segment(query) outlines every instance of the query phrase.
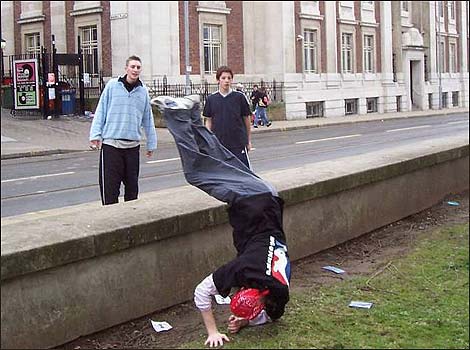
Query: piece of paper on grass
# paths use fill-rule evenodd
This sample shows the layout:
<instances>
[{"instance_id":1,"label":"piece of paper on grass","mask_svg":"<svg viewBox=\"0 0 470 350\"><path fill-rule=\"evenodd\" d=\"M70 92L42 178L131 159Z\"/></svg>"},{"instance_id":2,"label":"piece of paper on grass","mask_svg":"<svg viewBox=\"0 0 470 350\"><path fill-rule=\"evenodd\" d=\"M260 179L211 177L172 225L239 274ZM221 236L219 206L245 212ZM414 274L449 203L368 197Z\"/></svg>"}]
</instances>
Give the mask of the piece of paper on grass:
<instances>
[{"instance_id":1,"label":"piece of paper on grass","mask_svg":"<svg viewBox=\"0 0 470 350\"><path fill-rule=\"evenodd\" d=\"M369 302L355 301L351 301L349 305L349 307L361 308L370 309L373 305L373 303Z\"/></svg>"},{"instance_id":2,"label":"piece of paper on grass","mask_svg":"<svg viewBox=\"0 0 470 350\"><path fill-rule=\"evenodd\" d=\"M228 296L225 298L220 295L215 295L215 298L217 303L222 305L223 304L230 304L231 300L232 299Z\"/></svg>"},{"instance_id":3,"label":"piece of paper on grass","mask_svg":"<svg viewBox=\"0 0 470 350\"><path fill-rule=\"evenodd\" d=\"M332 266L325 266L321 268L323 269L334 272L338 274L346 273L345 272L345 271L339 268Z\"/></svg>"},{"instance_id":4,"label":"piece of paper on grass","mask_svg":"<svg viewBox=\"0 0 470 350\"><path fill-rule=\"evenodd\" d=\"M170 324L164 321L162 322L158 322L151 320L150 319L152 326L156 332L160 332L169 330L173 328Z\"/></svg>"},{"instance_id":5,"label":"piece of paper on grass","mask_svg":"<svg viewBox=\"0 0 470 350\"><path fill-rule=\"evenodd\" d=\"M459 206L459 203L454 201L448 201L447 204L453 206Z\"/></svg>"}]
</instances>

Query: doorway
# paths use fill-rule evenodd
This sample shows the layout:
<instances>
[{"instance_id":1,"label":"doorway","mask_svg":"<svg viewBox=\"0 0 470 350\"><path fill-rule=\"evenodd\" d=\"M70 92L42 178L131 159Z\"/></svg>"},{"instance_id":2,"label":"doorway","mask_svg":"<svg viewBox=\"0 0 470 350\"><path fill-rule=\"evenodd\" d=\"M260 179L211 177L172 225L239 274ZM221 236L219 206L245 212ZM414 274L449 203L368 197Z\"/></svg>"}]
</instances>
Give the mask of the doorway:
<instances>
[{"instance_id":1,"label":"doorway","mask_svg":"<svg viewBox=\"0 0 470 350\"><path fill-rule=\"evenodd\" d=\"M420 110L424 109L423 102L423 93L424 77L422 73L423 68L421 60L410 60L410 65L409 70L410 74L410 78L409 82L410 86L410 90L411 110Z\"/></svg>"}]
</instances>

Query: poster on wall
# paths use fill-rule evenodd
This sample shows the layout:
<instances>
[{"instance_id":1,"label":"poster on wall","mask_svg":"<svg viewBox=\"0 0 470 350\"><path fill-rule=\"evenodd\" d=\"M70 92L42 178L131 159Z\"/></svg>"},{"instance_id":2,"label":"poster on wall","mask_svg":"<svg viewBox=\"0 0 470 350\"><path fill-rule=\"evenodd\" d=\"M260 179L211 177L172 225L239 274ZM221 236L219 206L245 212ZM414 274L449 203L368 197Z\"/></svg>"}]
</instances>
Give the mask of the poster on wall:
<instances>
[{"instance_id":1,"label":"poster on wall","mask_svg":"<svg viewBox=\"0 0 470 350\"><path fill-rule=\"evenodd\" d=\"M26 60L17 60L13 61L14 71L14 87L15 105L15 109L39 109L39 90L38 65L37 59L28 59Z\"/></svg>"}]
</instances>

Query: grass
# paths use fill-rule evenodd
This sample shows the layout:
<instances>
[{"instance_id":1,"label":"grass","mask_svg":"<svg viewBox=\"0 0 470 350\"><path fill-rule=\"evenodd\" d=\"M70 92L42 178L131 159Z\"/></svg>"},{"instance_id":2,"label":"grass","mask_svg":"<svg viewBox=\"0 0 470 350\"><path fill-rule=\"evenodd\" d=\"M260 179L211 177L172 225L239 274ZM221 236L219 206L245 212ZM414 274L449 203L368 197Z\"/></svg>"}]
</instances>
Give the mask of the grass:
<instances>
[{"instance_id":1,"label":"grass","mask_svg":"<svg viewBox=\"0 0 470 350\"><path fill-rule=\"evenodd\" d=\"M231 342L226 344L224 348L332 348L336 349L349 348L385 348L428 349L469 348L469 233L468 224L438 230L418 244L410 255L389 262L371 276L351 279L334 285L292 293L285 315L280 321L260 327L249 327L244 329L237 335L231 337ZM351 300L374 302L372 309L355 309L347 307ZM182 345L185 348L203 347L205 336L200 341ZM219 329L224 329L221 323Z\"/></svg>"}]
</instances>

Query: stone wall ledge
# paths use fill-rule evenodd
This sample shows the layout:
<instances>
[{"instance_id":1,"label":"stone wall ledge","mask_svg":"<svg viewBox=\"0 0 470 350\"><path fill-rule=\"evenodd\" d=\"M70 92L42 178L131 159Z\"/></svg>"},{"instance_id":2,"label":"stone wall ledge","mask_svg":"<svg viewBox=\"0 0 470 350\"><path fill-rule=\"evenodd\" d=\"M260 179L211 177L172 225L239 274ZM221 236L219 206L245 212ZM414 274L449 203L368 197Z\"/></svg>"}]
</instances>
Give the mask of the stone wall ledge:
<instances>
[{"instance_id":1,"label":"stone wall ledge","mask_svg":"<svg viewBox=\"0 0 470 350\"><path fill-rule=\"evenodd\" d=\"M1 281L28 274L158 241L223 224L228 222L225 204L214 199L198 189L188 185L176 188L141 194L140 200L104 207L98 202L4 218L1 223ZM391 178L446 162L465 157L469 155L468 136L450 141L446 139L418 143L402 147L305 165L301 167L267 172L260 175L275 186L286 203L286 207Z\"/></svg>"}]
</instances>

